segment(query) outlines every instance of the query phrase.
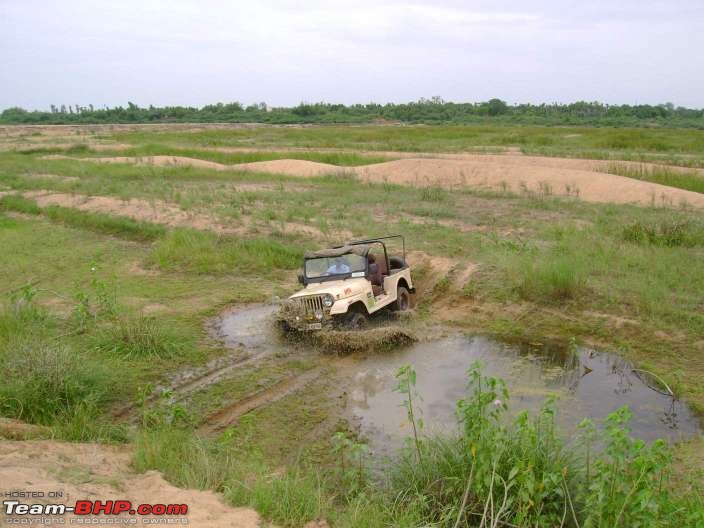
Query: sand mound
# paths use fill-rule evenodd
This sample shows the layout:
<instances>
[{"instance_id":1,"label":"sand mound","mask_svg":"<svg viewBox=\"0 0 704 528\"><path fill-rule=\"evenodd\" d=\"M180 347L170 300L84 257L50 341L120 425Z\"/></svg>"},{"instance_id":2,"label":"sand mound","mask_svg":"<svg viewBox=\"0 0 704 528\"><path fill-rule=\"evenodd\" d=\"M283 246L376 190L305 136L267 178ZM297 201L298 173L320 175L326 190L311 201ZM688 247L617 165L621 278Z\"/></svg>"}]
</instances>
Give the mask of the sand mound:
<instances>
[{"instance_id":1,"label":"sand mound","mask_svg":"<svg viewBox=\"0 0 704 528\"><path fill-rule=\"evenodd\" d=\"M288 159L275 160L256 162L231 165L230 168L234 170L248 170L258 172L309 177L320 176L334 174L351 174L355 173L351 169L330 164L316 162L304 160Z\"/></svg>"},{"instance_id":2,"label":"sand mound","mask_svg":"<svg viewBox=\"0 0 704 528\"><path fill-rule=\"evenodd\" d=\"M130 468L131 455L128 448L95 444L78 444L44 440L40 441L0 441L0 480L7 491L13 490L42 492L61 491L67 504L72 505L78 500L129 500L136 504L188 504L188 525L206 528L258 528L262 520L256 512L247 508L235 508L225 505L215 493L177 488L165 481L158 472L152 471L142 474L135 474ZM65 524L70 524L73 515L55 516L68 519ZM35 503L38 499L18 499L24 502ZM145 517L136 517L140 525Z\"/></svg>"},{"instance_id":3,"label":"sand mound","mask_svg":"<svg viewBox=\"0 0 704 528\"><path fill-rule=\"evenodd\" d=\"M704 195L698 193L606 173L612 161L553 158L517 155L440 154L431 157L411 157L403 156L397 160L356 167L343 167L303 160L288 159L228 165L187 157L169 156L91 158L70 158L107 163L129 163L164 166L189 166L219 170L242 170L308 177L330 174L342 174L355 175L364 181L419 186L439 186L447 188L470 187L546 195L567 196L593 202L633 203L637 204L677 206L685 204L704 208ZM631 162L617 162L622 165L632 165L640 167L655 167L656 165ZM689 171L689 169L667 167L671 170ZM51 159L66 157L54 155L44 157Z\"/></svg>"},{"instance_id":4,"label":"sand mound","mask_svg":"<svg viewBox=\"0 0 704 528\"><path fill-rule=\"evenodd\" d=\"M133 164L168 167L173 166L187 166L199 168L218 170L237 170L309 177L345 172L344 168L334 165L304 160L286 159L245 163L230 165L195 158L180 156L167 156L163 155L136 157L87 157L83 158L60 155L46 155L42 159L68 159L101 163Z\"/></svg>"},{"instance_id":5,"label":"sand mound","mask_svg":"<svg viewBox=\"0 0 704 528\"><path fill-rule=\"evenodd\" d=\"M679 205L683 203L704 208L704 195L698 193L600 172L578 169L570 169L560 166L563 160L554 161L548 157L549 163L542 164L532 160L525 164L518 162L525 157L497 156L477 156L477 159L469 160L411 158L358 167L356 173L362 180L374 182L385 181L391 183L419 186L439 186L447 188L474 187L493 189L504 189L522 193L528 192L577 197L586 201L624 203Z\"/></svg>"}]
</instances>

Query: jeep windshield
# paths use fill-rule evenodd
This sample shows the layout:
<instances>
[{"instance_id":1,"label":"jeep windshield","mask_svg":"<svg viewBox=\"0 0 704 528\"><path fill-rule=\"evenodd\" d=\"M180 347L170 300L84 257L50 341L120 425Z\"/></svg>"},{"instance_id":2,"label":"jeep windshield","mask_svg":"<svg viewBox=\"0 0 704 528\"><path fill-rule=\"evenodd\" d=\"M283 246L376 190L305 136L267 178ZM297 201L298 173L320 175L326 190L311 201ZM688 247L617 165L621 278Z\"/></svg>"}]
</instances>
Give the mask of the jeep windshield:
<instances>
[{"instance_id":1,"label":"jeep windshield","mask_svg":"<svg viewBox=\"0 0 704 528\"><path fill-rule=\"evenodd\" d=\"M323 257L309 258L305 260L305 274L307 279L324 279L329 277L342 276L359 273L361 277L366 272L367 261L366 257L351 253L342 255L327 257Z\"/></svg>"}]
</instances>

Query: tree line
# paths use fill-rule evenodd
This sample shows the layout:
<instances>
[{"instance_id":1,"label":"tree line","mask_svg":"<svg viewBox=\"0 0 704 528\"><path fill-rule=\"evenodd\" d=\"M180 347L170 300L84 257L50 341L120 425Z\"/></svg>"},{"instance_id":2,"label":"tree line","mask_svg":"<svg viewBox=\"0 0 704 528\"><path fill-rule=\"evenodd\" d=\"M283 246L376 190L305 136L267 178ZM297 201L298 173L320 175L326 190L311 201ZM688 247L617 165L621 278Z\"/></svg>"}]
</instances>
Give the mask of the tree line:
<instances>
[{"instance_id":1,"label":"tree line","mask_svg":"<svg viewBox=\"0 0 704 528\"><path fill-rule=\"evenodd\" d=\"M213 104L200 107L168 106L164 107L141 107L131 102L125 106L96 108L92 105L51 105L49 111L24 109L17 107L5 109L0 115L0 124L95 124L108 123L251 122L276 124L317 123L321 124L387 122L442 124L467 124L487 122L499 122L544 125L645 126L684 127L704 128L704 109L677 107L670 103L655 105L610 105L597 102L578 102L566 104L509 104L499 99L476 103L459 103L444 101L440 96L407 103L363 104L302 103L293 107L270 107L265 102L246 106L238 102Z\"/></svg>"}]
</instances>

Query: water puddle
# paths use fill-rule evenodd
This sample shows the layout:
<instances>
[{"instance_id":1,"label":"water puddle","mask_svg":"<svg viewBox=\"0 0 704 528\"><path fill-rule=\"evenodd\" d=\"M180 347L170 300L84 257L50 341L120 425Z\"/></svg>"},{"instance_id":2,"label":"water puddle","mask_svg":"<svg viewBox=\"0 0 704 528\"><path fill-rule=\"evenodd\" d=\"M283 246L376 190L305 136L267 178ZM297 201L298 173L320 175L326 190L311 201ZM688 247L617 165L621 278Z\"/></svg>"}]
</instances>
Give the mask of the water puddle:
<instances>
[{"instance_id":1,"label":"water puddle","mask_svg":"<svg viewBox=\"0 0 704 528\"><path fill-rule=\"evenodd\" d=\"M511 397L509 405L513 413L523 409L538 410L549 396L557 396L557 423L568 436L583 418L590 418L599 424L610 413L627 404L633 413L630 426L634 435L647 441L664 438L675 441L698 435L700 431L699 421L686 405L658 391L658 384L633 370L630 364L618 356L582 347L573 349L551 345L502 343L485 337L455 336L417 343L401 348L366 355L354 354L340 364L341 386L347 386L348 408L352 419L377 453L389 454L401 445L411 432L402 403L405 398L393 390L396 385L395 373L401 365L411 364L417 372L417 390L422 399L418 404L426 432L450 431L457 426L455 415L456 402L467 395L467 368L475 361L481 361L485 375L500 377L506 380ZM213 323L212 330L229 348L245 353L245 359L237 364L225 359L227 365L212 365L203 380L207 383L249 362L280 353L308 353L311 345L284 340L274 326L275 305L257 305L244 308L236 307L221 314Z\"/></svg>"},{"instance_id":2,"label":"water puddle","mask_svg":"<svg viewBox=\"0 0 704 528\"><path fill-rule=\"evenodd\" d=\"M245 347L253 352L260 350L267 349L280 345L278 336L274 324L274 315L278 308L274 303L246 307L234 307L225 311L213 322L214 334L221 339L228 348Z\"/></svg>"},{"instance_id":3,"label":"water puddle","mask_svg":"<svg viewBox=\"0 0 704 528\"><path fill-rule=\"evenodd\" d=\"M700 431L698 420L686 405L654 390L621 357L584 348L574 350L545 346L517 345L500 343L484 337L455 336L432 342L419 343L403 349L360 359L355 366L349 398L350 409L354 420L377 453L387 454L402 444L411 432L402 403L405 398L393 390L396 384L395 373L400 366L411 363L417 372L417 389L422 399L418 404L427 432L449 431L456 427L455 410L456 402L467 395L466 369L475 361L481 361L485 375L501 377L506 380L511 397L509 404L513 412L524 409L538 410L549 395L557 396L558 425L568 435L583 418L590 418L598 423L613 411L627 404L634 413L630 426L634 435L647 441L659 438L678 440L696 435Z\"/></svg>"}]
</instances>

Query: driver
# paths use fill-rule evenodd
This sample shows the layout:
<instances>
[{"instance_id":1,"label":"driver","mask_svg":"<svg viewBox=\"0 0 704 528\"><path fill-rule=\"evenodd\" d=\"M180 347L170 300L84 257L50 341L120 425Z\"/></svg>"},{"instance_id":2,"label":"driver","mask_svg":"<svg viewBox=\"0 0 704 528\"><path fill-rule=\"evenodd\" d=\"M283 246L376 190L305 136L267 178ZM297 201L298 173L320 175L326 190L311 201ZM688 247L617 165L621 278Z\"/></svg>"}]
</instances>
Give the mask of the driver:
<instances>
[{"instance_id":1,"label":"driver","mask_svg":"<svg viewBox=\"0 0 704 528\"><path fill-rule=\"evenodd\" d=\"M336 274L344 274L350 272L350 268L346 263L343 257L339 256L335 258L334 264L330 266L327 270L327 274L331 275Z\"/></svg>"}]
</instances>

